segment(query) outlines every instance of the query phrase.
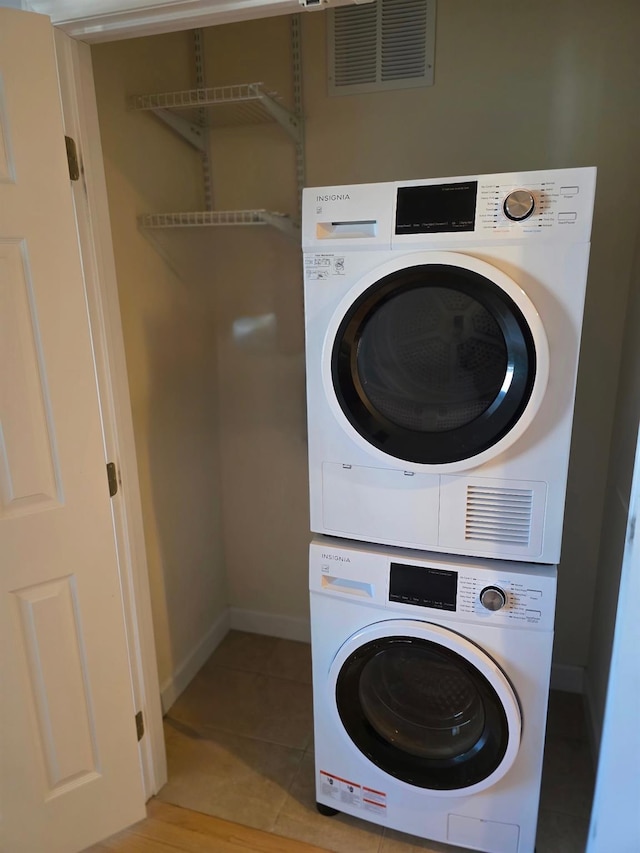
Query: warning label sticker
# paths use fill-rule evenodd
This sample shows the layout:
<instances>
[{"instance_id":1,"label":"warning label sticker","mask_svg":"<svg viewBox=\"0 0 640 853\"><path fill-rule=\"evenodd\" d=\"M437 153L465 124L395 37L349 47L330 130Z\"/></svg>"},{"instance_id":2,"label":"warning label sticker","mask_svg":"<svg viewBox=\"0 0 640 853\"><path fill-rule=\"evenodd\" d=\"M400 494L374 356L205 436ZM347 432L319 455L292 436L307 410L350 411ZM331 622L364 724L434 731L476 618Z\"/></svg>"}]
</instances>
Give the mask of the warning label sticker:
<instances>
[{"instance_id":1,"label":"warning label sticker","mask_svg":"<svg viewBox=\"0 0 640 853\"><path fill-rule=\"evenodd\" d=\"M335 776L324 771L320 771L321 786L321 790L323 794L340 803L349 805L359 807L361 803L361 786L354 782Z\"/></svg>"},{"instance_id":2,"label":"warning label sticker","mask_svg":"<svg viewBox=\"0 0 640 853\"><path fill-rule=\"evenodd\" d=\"M308 280L320 280L329 278L331 276L341 276L345 275L345 257L332 255L311 255L305 257L304 261L305 265L305 272Z\"/></svg>"},{"instance_id":3,"label":"warning label sticker","mask_svg":"<svg viewBox=\"0 0 640 853\"><path fill-rule=\"evenodd\" d=\"M387 797L386 793L375 790L365 786L363 786L363 805L365 809L380 816L385 816L387 804L386 801Z\"/></svg>"},{"instance_id":4,"label":"warning label sticker","mask_svg":"<svg viewBox=\"0 0 640 853\"><path fill-rule=\"evenodd\" d=\"M320 778L320 790L323 796L330 798L338 810L341 805L347 805L353 808L361 808L374 814L381 818L386 817L387 797L386 793L361 785L355 782L342 778L321 770L319 774Z\"/></svg>"}]
</instances>

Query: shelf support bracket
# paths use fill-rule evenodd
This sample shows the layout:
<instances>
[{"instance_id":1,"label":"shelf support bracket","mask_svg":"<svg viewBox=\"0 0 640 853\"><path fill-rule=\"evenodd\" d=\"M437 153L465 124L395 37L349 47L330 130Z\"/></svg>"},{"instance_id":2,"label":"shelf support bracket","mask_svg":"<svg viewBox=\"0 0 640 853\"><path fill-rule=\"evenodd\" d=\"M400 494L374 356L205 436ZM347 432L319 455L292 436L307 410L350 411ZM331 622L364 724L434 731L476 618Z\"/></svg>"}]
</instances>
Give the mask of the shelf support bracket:
<instances>
[{"instance_id":1,"label":"shelf support bracket","mask_svg":"<svg viewBox=\"0 0 640 853\"><path fill-rule=\"evenodd\" d=\"M284 215L274 214L264 210L262 217L265 223L275 228L296 243L300 242L300 229L296 225L288 216Z\"/></svg>"},{"instance_id":2,"label":"shelf support bracket","mask_svg":"<svg viewBox=\"0 0 640 853\"><path fill-rule=\"evenodd\" d=\"M300 142L302 138L302 119L289 111L268 94L259 88L253 88L254 93L266 110L271 116L296 142Z\"/></svg>"},{"instance_id":3,"label":"shelf support bracket","mask_svg":"<svg viewBox=\"0 0 640 853\"><path fill-rule=\"evenodd\" d=\"M166 124L197 150L201 153L205 153L206 145L203 130L197 125L186 120L167 109L153 109L152 111L155 116Z\"/></svg>"}]
</instances>

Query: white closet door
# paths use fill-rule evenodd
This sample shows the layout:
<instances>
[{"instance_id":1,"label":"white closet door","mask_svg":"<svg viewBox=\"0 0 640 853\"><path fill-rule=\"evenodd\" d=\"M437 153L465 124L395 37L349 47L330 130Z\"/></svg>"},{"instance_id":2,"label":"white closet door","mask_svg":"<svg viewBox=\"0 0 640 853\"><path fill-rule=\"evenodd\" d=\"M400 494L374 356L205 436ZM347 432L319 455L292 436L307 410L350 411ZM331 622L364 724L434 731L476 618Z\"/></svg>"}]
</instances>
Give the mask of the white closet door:
<instances>
[{"instance_id":1,"label":"white closet door","mask_svg":"<svg viewBox=\"0 0 640 853\"><path fill-rule=\"evenodd\" d=\"M91 341L65 149L52 30L48 17L0 8L0 849L17 853L73 853L145 816L117 559Z\"/></svg>"}]
</instances>

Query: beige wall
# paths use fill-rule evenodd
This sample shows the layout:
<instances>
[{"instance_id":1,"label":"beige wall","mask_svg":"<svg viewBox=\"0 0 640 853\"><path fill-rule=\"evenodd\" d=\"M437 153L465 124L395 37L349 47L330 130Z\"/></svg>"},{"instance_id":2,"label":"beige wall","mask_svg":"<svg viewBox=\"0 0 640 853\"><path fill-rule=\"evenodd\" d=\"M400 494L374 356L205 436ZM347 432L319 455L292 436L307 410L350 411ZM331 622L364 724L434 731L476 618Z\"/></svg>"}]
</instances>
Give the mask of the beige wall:
<instances>
[{"instance_id":1,"label":"beige wall","mask_svg":"<svg viewBox=\"0 0 640 853\"><path fill-rule=\"evenodd\" d=\"M137 229L136 215L155 210L199 209L202 205L199 161L173 133L158 125L152 116L126 111L126 95L191 86L189 34L181 33L149 39L121 42L93 48L93 58L135 432L160 681L163 688L205 638L217 616L227 607L227 594L222 562L218 447L217 376L215 340L211 333L213 309L206 283L182 272L179 256L173 271Z\"/></svg>"},{"instance_id":2,"label":"beige wall","mask_svg":"<svg viewBox=\"0 0 640 853\"><path fill-rule=\"evenodd\" d=\"M556 662L582 667L586 662L623 321L639 214L637 188L640 168L634 122L639 61L634 38L640 24L640 6L633 0L542 0L528 5L501 0L439 0L437 24L434 87L332 99L326 95L325 14L302 15L307 185L389 180L595 164L599 170L591 266L577 404L558 605ZM167 238L184 264L193 252L189 286L198 293L208 289L215 310L205 320L216 343L222 534L230 605L303 620L307 617L306 551L308 540L302 306L299 250L268 229L249 229ZM160 280L181 298L184 315L204 337L203 317L196 308L189 319L187 295L133 230L133 212L187 208L197 192L193 157L161 127L126 114L114 103L108 107L115 123L104 139L121 282L124 320L133 391L146 401L150 384L159 387L158 364L145 363L137 329ZM215 202L218 208L265 207L290 213L296 212L293 146L280 128L267 125L220 130L213 134ZM205 33L208 85L262 81L291 104L289 18L271 19L208 29ZM141 53L118 43L95 48L101 117L118 87L112 74L131 90L143 88L158 74L169 89L182 86L188 61L182 36L174 41L140 40ZM155 488L144 474L148 422L137 404L142 477L149 487L145 501L153 506ZM141 175L132 168L128 145L148 160ZM157 565L165 554L161 539L148 533ZM173 389L164 387L161 404L170 409ZM167 171L166 150L176 159ZM154 186L150 162L158 162ZM133 63L135 72L117 66ZM176 187L176 171L185 184Z\"/></svg>"},{"instance_id":3,"label":"beige wall","mask_svg":"<svg viewBox=\"0 0 640 853\"><path fill-rule=\"evenodd\" d=\"M307 552L309 540L304 370L304 336L300 246L269 228L227 231L213 236L211 263L216 272L218 362L220 371L220 440L223 481L223 525L230 604L233 608L277 615L293 621L290 628L293 636L304 636L308 614ZM211 135L216 208L262 208L297 215L294 143L277 125L267 124L224 129ZM205 30L207 83L214 86L244 82L263 82L269 91L276 91L289 107L292 103L290 18L280 17ZM237 324L256 331L239 334Z\"/></svg>"}]
</instances>

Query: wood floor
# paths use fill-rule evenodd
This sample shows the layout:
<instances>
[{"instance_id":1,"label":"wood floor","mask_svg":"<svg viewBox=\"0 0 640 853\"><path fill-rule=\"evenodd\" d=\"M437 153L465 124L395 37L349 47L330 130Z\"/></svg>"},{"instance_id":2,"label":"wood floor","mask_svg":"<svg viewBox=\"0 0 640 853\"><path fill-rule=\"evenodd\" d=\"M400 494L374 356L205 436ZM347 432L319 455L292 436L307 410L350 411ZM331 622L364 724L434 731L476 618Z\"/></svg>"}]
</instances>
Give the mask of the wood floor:
<instances>
[{"instance_id":1,"label":"wood floor","mask_svg":"<svg viewBox=\"0 0 640 853\"><path fill-rule=\"evenodd\" d=\"M303 842L293 840L178 807L153 799L147 805L147 819L89 849L85 853L167 853L328 853L325 849Z\"/></svg>"}]
</instances>

